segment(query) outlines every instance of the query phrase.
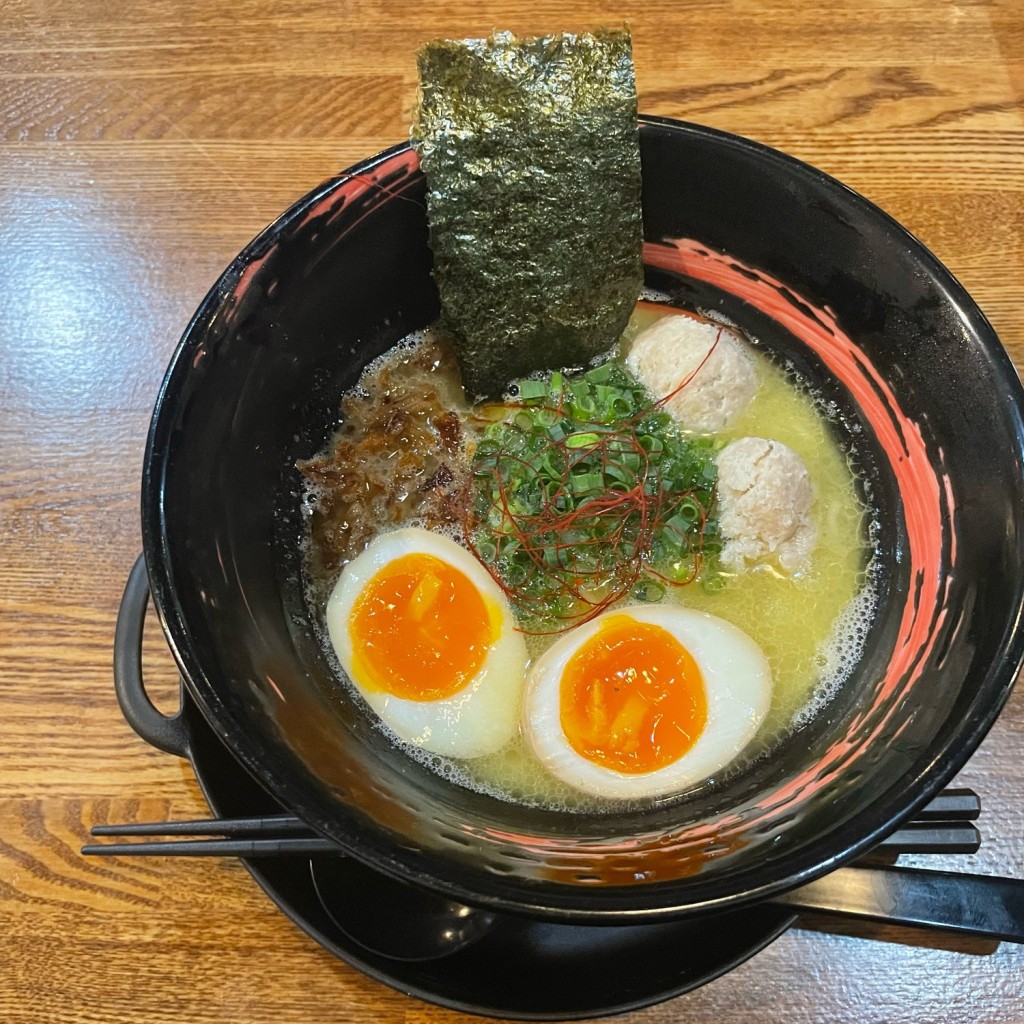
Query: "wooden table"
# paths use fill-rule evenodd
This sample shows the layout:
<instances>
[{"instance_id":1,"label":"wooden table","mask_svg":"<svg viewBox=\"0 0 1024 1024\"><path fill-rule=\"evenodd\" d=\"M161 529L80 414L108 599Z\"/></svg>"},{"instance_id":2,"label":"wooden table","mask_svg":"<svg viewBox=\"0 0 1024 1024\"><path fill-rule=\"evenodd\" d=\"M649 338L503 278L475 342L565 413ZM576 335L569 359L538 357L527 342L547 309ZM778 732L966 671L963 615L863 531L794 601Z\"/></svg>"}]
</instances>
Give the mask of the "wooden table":
<instances>
[{"instance_id":1,"label":"wooden table","mask_svg":"<svg viewBox=\"0 0 1024 1024\"><path fill-rule=\"evenodd\" d=\"M499 26L530 33L629 21L634 34L641 109L745 134L815 164L881 205L933 249L976 297L1020 367L1024 360L1024 8L1019 0L850 0L845 6L789 0L565 4L561 12L540 3L289 2L7 0L0 8L0 931L0 1021L411 1021L447 1024L461 1017L403 997L336 961L289 924L236 862L85 861L77 852L94 820L198 816L206 810L187 764L149 748L122 721L111 686L111 641L120 590L139 548L139 474L148 419L164 367L191 312L229 259L270 219L329 174L406 136L415 90L415 48L428 37L479 35ZM637 1022L1023 1021L1024 949L947 942L932 946L908 934L851 927L845 935L794 929L744 967L690 995L630 1017ZM1024 875L1024 691L1019 691L961 777L984 797L982 872ZM165 705L174 699L176 678L157 629L147 641L146 671Z\"/></svg>"}]
</instances>

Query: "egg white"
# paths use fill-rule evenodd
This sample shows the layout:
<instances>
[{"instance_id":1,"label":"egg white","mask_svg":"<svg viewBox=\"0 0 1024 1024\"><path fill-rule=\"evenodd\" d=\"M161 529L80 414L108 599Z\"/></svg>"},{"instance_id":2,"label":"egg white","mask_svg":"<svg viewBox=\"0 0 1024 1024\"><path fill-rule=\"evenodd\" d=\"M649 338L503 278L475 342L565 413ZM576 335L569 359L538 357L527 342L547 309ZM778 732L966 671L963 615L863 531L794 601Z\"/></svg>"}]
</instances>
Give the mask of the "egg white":
<instances>
[{"instance_id":1,"label":"egg white","mask_svg":"<svg viewBox=\"0 0 1024 1024\"><path fill-rule=\"evenodd\" d=\"M451 539L421 528L409 527L381 535L345 567L327 603L326 620L331 643L346 674L365 701L398 738L427 751L458 758L474 758L499 750L517 734L527 658L525 639L515 630L514 618L503 592L475 558ZM477 589L492 617L499 620L498 634L476 675L452 696L430 702L399 698L371 686L354 671L354 648L349 626L354 604L369 581L388 563L412 553L431 555L463 573Z\"/></svg>"},{"instance_id":2,"label":"egg white","mask_svg":"<svg viewBox=\"0 0 1024 1024\"><path fill-rule=\"evenodd\" d=\"M553 775L581 791L598 796L621 799L652 797L678 792L709 777L734 759L755 735L769 710L772 687L771 669L761 648L743 630L716 616L680 607L643 605L609 611L558 639L530 668L524 702L523 730L536 756ZM694 745L676 761L652 772L631 774L598 765L577 753L566 738L560 720L560 686L567 664L579 648L597 633L606 617L623 615L664 628L690 652L703 676L707 706L707 724Z\"/></svg>"}]
</instances>

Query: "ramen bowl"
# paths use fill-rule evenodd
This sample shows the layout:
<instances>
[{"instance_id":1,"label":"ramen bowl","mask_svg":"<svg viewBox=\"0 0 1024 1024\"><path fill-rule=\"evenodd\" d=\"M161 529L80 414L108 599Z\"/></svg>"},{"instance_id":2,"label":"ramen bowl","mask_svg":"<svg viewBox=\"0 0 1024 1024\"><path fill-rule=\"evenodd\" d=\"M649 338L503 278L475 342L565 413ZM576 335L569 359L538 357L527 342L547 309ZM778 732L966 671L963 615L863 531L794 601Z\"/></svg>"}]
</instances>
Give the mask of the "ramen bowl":
<instances>
[{"instance_id":1,"label":"ramen bowl","mask_svg":"<svg viewBox=\"0 0 1024 1024\"><path fill-rule=\"evenodd\" d=\"M471 904L547 918L586 921L651 920L750 904L807 881L866 851L944 786L978 745L1010 693L1024 650L1021 615L1024 592L1022 391L1013 366L981 312L939 261L887 215L831 178L774 150L706 128L655 118L641 119L646 272L650 285L687 304L718 310L756 337L772 358L795 367L834 411L838 440L855 463L873 514L872 544L877 603L860 658L845 685L820 712L750 767L683 800L654 801L643 809L572 814L510 802L448 782L392 744L333 673L305 597L302 568L302 481L295 462L318 452L337 425L339 401L368 363L439 315L418 161L408 145L393 148L324 183L281 216L232 262L189 323L159 391L146 450L142 491L143 546L151 594L186 687L223 744L278 801L363 863ZM180 750L179 726L120 685L125 710L158 744Z\"/></svg>"}]
</instances>

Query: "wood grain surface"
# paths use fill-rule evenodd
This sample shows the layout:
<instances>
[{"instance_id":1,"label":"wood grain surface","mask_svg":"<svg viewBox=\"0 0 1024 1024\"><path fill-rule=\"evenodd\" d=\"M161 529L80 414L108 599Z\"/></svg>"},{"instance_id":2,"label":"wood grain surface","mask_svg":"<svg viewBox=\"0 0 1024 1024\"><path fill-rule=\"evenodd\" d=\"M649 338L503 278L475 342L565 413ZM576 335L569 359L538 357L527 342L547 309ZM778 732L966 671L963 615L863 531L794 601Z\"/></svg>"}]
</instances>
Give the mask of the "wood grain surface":
<instances>
[{"instance_id":1,"label":"wood grain surface","mask_svg":"<svg viewBox=\"0 0 1024 1024\"><path fill-rule=\"evenodd\" d=\"M428 37L481 35L498 26L526 33L627 22L633 30L641 109L741 133L805 159L860 191L902 222L952 269L985 311L1019 366L1024 366L1024 5L1018 0L850 0L842 5L791 0L668 2L480 2L192 0L1 0L0 5L0 899L0 1020L7 1022L390 1022L448 1024L469 1018L419 1003L360 975L301 934L275 909L237 862L86 861L77 853L94 821L199 816L206 810L187 763L149 748L123 723L111 687L113 624L122 586L140 546L138 491L145 432L164 367L190 314L228 261L263 225L328 175L405 137L415 94L415 48ZM830 934L806 922L739 969L690 995L628 1017L640 1022L1024 1022L1024 947L923 942L909 934L861 927ZM979 871L1024 876L1024 690L1019 690L961 778L983 795L985 846L973 862ZM173 704L176 679L158 629L147 630L146 673L162 703Z\"/></svg>"}]
</instances>

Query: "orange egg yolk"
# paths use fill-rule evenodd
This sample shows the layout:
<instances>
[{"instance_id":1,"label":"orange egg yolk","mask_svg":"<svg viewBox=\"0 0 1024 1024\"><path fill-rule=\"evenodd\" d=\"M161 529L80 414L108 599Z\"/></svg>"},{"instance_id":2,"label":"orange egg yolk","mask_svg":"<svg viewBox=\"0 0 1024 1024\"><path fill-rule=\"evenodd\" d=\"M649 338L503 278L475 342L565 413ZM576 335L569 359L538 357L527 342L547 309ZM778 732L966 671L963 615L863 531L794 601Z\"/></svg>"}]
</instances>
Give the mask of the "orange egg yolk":
<instances>
[{"instance_id":1,"label":"orange egg yolk","mask_svg":"<svg viewBox=\"0 0 1024 1024\"><path fill-rule=\"evenodd\" d=\"M354 603L349 628L353 649L353 674L362 685L408 700L431 701L447 698L459 691L479 672L497 636L497 624L478 589L464 573L432 555L414 552L391 561L370 579Z\"/></svg>"},{"instance_id":2,"label":"orange egg yolk","mask_svg":"<svg viewBox=\"0 0 1024 1024\"><path fill-rule=\"evenodd\" d=\"M695 744L707 721L707 702L702 674L692 655L668 630L656 625L637 621L626 614L607 618L595 634L572 655L563 672L560 688L560 720L565 737L577 754L603 767L630 774L652 772L675 762Z\"/></svg>"}]
</instances>

